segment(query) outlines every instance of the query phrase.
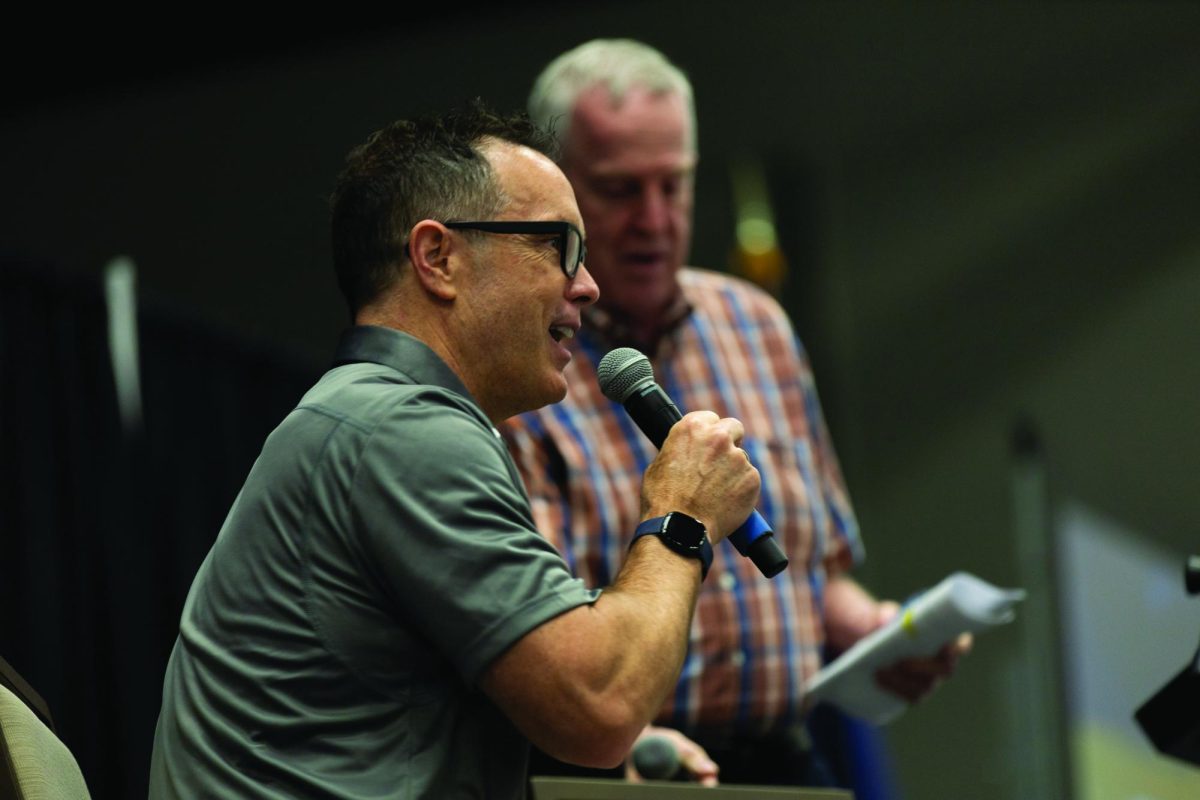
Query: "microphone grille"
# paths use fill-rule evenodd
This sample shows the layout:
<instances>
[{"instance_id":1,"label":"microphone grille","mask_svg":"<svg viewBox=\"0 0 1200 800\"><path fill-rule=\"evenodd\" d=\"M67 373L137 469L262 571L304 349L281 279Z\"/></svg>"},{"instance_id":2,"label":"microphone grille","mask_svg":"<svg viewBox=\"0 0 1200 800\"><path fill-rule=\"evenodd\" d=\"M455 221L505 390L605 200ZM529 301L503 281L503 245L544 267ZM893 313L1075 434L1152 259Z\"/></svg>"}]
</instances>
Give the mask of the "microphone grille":
<instances>
[{"instance_id":1,"label":"microphone grille","mask_svg":"<svg viewBox=\"0 0 1200 800\"><path fill-rule=\"evenodd\" d=\"M653 371L648 358L639 351L633 348L624 347L611 350L602 358L597 370L598 381L602 392L610 400L623 403L635 388L647 380L653 380Z\"/></svg>"},{"instance_id":2,"label":"microphone grille","mask_svg":"<svg viewBox=\"0 0 1200 800\"><path fill-rule=\"evenodd\" d=\"M635 769L644 778L651 780L670 780L679 772L681 763L673 742L660 735L652 735L641 739L633 749L632 754Z\"/></svg>"}]
</instances>

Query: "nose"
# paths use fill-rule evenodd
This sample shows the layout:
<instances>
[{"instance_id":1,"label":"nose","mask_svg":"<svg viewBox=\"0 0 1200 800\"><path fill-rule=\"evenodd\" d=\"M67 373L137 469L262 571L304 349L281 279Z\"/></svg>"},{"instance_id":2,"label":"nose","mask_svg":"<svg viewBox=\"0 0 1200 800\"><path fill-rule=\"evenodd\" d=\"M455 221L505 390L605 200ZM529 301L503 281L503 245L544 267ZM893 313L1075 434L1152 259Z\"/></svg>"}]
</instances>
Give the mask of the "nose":
<instances>
[{"instance_id":1,"label":"nose","mask_svg":"<svg viewBox=\"0 0 1200 800\"><path fill-rule=\"evenodd\" d=\"M651 232L659 232L664 230L670 225L670 211L671 201L663 187L654 182L648 182L641 191L634 217L635 223L640 229Z\"/></svg>"},{"instance_id":2,"label":"nose","mask_svg":"<svg viewBox=\"0 0 1200 800\"><path fill-rule=\"evenodd\" d=\"M566 285L565 292L567 299L574 304L585 306L595 303L599 296L599 288L585 265L581 264L573 279L569 280Z\"/></svg>"}]
</instances>

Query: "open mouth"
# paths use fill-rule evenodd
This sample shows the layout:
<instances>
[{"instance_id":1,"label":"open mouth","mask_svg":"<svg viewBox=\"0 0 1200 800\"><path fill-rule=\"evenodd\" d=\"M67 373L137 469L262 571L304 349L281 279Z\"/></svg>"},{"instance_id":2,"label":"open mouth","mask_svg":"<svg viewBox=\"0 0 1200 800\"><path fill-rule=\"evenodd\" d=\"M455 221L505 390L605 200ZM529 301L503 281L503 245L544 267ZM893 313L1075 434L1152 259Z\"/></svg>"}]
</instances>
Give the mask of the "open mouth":
<instances>
[{"instance_id":1,"label":"open mouth","mask_svg":"<svg viewBox=\"0 0 1200 800\"><path fill-rule=\"evenodd\" d=\"M667 254L657 252L642 251L623 254L620 259L619 264L630 278L643 279L655 278L668 269L669 261Z\"/></svg>"},{"instance_id":2,"label":"open mouth","mask_svg":"<svg viewBox=\"0 0 1200 800\"><path fill-rule=\"evenodd\" d=\"M663 255L655 253L632 253L625 256L625 260L631 263L638 264L653 264L663 260Z\"/></svg>"},{"instance_id":3,"label":"open mouth","mask_svg":"<svg viewBox=\"0 0 1200 800\"><path fill-rule=\"evenodd\" d=\"M557 342L572 339L575 333L574 329L568 326L552 326L549 330L551 337Z\"/></svg>"}]
</instances>

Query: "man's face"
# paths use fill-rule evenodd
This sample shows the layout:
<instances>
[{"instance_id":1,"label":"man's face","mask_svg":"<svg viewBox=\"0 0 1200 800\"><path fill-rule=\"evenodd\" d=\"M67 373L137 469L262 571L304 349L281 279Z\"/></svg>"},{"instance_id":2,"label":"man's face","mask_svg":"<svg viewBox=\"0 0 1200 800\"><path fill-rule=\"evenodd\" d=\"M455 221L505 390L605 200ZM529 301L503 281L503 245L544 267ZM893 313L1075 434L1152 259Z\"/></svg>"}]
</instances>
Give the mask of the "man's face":
<instances>
[{"instance_id":1,"label":"man's face","mask_svg":"<svg viewBox=\"0 0 1200 800\"><path fill-rule=\"evenodd\" d=\"M585 266L581 266L573 279L568 280L560 266L557 236L540 234L476 234L470 289L464 295L464 329L472 339L468 349L472 363L470 389L494 421L561 400L567 392L563 371L572 357L567 345L580 326L580 308L595 301L599 290ZM517 221L570 221L583 231L583 224L570 184L554 162L531 149L507 143L494 143L484 147L508 206L494 219Z\"/></svg>"},{"instance_id":2,"label":"man's face","mask_svg":"<svg viewBox=\"0 0 1200 800\"><path fill-rule=\"evenodd\" d=\"M677 293L677 273L689 252L695 158L686 103L678 94L658 94L636 87L627 92L617 107L606 89L598 85L580 95L572 114L563 153L563 169L573 186L588 232L588 266L600 287L603 306L620 312L642 325L652 324Z\"/></svg>"}]
</instances>

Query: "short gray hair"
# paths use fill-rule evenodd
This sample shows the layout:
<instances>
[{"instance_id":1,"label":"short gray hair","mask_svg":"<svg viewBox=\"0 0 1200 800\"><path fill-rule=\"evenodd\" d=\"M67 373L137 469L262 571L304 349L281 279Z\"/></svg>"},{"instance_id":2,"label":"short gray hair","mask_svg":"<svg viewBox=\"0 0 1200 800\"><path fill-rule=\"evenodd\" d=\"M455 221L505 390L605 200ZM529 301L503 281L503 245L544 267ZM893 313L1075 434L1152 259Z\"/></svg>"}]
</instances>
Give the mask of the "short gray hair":
<instances>
[{"instance_id":1,"label":"short gray hair","mask_svg":"<svg viewBox=\"0 0 1200 800\"><path fill-rule=\"evenodd\" d=\"M618 104L632 87L641 87L654 93L677 94L684 100L689 119L689 145L695 153L697 136L693 89L685 73L653 47L631 39L594 39L562 54L547 65L536 79L528 101L529 114L536 124L553 134L561 145L565 143L572 111L581 94L597 85L603 86Z\"/></svg>"}]
</instances>

